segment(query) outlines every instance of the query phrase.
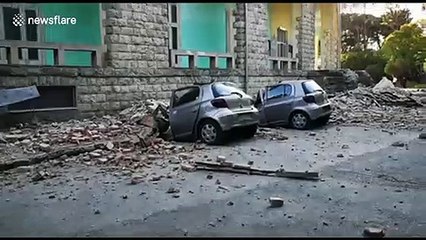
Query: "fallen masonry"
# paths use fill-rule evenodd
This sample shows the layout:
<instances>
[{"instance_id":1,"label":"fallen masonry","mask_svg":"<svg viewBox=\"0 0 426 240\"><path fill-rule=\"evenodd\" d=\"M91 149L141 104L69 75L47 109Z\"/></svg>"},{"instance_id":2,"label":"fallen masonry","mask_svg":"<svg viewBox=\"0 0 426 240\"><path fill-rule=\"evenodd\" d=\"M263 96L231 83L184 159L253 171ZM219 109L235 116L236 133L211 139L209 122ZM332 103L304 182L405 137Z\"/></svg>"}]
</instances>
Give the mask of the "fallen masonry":
<instances>
[{"instance_id":1,"label":"fallen masonry","mask_svg":"<svg viewBox=\"0 0 426 240\"><path fill-rule=\"evenodd\" d=\"M359 87L356 89L341 93L330 99L333 107L333 112L330 119L330 123L343 124L356 124L374 126L374 125L385 128L411 129L418 128L426 124L425 106L418 97L409 91L397 88L388 88L377 90L371 88Z\"/></svg>"},{"instance_id":2,"label":"fallen masonry","mask_svg":"<svg viewBox=\"0 0 426 240\"><path fill-rule=\"evenodd\" d=\"M177 154L187 151L184 147L175 145L165 140L170 138L170 129L168 122L167 105L158 101L148 100L124 110L117 115L81 120L71 120L67 122L58 122L39 124L37 126L20 124L1 135L0 149L5 152L0 158L0 172L22 166L37 164L47 160L53 160L57 159L61 161L71 159L89 165L95 164L120 166L133 168L144 167L152 161L163 158L162 156ZM157 156L156 159L147 159L147 156ZM13 155L17 153L24 153L17 157Z\"/></svg>"}]
</instances>

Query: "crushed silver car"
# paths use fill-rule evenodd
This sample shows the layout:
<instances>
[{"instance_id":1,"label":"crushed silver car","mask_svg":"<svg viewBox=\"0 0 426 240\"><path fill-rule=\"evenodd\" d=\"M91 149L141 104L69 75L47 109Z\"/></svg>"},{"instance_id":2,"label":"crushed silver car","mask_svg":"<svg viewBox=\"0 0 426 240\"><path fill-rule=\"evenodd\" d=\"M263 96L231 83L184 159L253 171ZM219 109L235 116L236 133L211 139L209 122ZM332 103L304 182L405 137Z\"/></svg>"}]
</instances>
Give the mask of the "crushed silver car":
<instances>
[{"instance_id":1,"label":"crushed silver car","mask_svg":"<svg viewBox=\"0 0 426 240\"><path fill-rule=\"evenodd\" d=\"M253 99L233 84L228 82L214 82L214 83L195 85L174 90L171 97L169 113L169 119L173 138L177 140L190 140L199 139L208 144L222 144L231 130L236 129L242 129L241 133L244 137L249 138L255 135L259 118L258 111L253 105Z\"/></svg>"},{"instance_id":2,"label":"crushed silver car","mask_svg":"<svg viewBox=\"0 0 426 240\"><path fill-rule=\"evenodd\" d=\"M295 80L283 81L278 84L272 86L268 86L259 90L255 103L256 108L258 108L260 117L260 121L259 125L263 126L280 125L289 125L294 128L299 129L309 129L315 121L321 124L326 124L328 121L332 112L332 109L326 93L315 81L307 79L308 80Z\"/></svg>"}]
</instances>

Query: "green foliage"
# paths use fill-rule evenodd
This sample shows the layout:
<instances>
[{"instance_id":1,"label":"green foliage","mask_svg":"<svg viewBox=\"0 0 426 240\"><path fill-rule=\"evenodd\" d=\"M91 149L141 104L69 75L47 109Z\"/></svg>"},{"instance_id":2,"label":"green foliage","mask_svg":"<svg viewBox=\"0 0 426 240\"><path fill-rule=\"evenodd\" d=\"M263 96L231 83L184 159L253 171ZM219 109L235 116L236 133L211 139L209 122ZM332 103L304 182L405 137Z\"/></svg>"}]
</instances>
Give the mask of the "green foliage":
<instances>
[{"instance_id":1,"label":"green foliage","mask_svg":"<svg viewBox=\"0 0 426 240\"><path fill-rule=\"evenodd\" d=\"M358 51L362 51L367 49L369 43L375 42L380 43L380 39L381 19L372 15L368 14L342 14L341 18L342 28L342 52Z\"/></svg>"},{"instance_id":2,"label":"green foliage","mask_svg":"<svg viewBox=\"0 0 426 240\"><path fill-rule=\"evenodd\" d=\"M371 50L351 52L342 55L342 68L348 68L354 70L366 70L370 75L376 82L380 81L385 74L384 72L384 68L386 64L388 59L385 58L380 52Z\"/></svg>"},{"instance_id":3,"label":"green foliage","mask_svg":"<svg viewBox=\"0 0 426 240\"><path fill-rule=\"evenodd\" d=\"M385 71L387 74L395 76L399 80L404 80L410 79L416 81L420 76L426 57L426 37L422 35L422 30L417 24L405 24L400 29L393 32L386 38L382 48L383 55L390 59L389 60L385 67Z\"/></svg>"},{"instance_id":4,"label":"green foliage","mask_svg":"<svg viewBox=\"0 0 426 240\"><path fill-rule=\"evenodd\" d=\"M380 49L382 43L382 39L385 38L394 31L399 29L403 25L411 22L412 18L409 9L390 9L380 17L376 17L370 14L341 14L342 36L342 52L344 53L354 51L363 51L367 50L369 44L376 43Z\"/></svg>"},{"instance_id":5,"label":"green foliage","mask_svg":"<svg viewBox=\"0 0 426 240\"><path fill-rule=\"evenodd\" d=\"M389 9L386 13L381 16L381 33L385 38L391 34L393 32L400 29L404 24L407 24L411 22L413 18L410 18L411 14L409 9Z\"/></svg>"},{"instance_id":6,"label":"green foliage","mask_svg":"<svg viewBox=\"0 0 426 240\"><path fill-rule=\"evenodd\" d=\"M382 64L376 64L368 65L365 70L366 71L370 74L371 77L376 83L380 81L386 75L384 70L386 63Z\"/></svg>"}]
</instances>

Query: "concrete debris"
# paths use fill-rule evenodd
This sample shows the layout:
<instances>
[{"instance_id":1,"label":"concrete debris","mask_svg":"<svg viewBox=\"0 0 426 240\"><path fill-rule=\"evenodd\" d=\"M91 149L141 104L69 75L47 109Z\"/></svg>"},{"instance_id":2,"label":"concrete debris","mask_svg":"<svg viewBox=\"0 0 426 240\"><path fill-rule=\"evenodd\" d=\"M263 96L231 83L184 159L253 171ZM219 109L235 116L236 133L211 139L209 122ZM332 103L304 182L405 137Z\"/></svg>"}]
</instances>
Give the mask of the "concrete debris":
<instances>
[{"instance_id":1,"label":"concrete debris","mask_svg":"<svg viewBox=\"0 0 426 240\"><path fill-rule=\"evenodd\" d=\"M275 208L282 207L284 202L285 201L281 198L277 197L271 197L269 198L270 206L270 207Z\"/></svg>"},{"instance_id":2,"label":"concrete debris","mask_svg":"<svg viewBox=\"0 0 426 240\"><path fill-rule=\"evenodd\" d=\"M196 167L188 164L181 164L181 166L182 170L190 172L192 172L196 171Z\"/></svg>"},{"instance_id":3,"label":"concrete debris","mask_svg":"<svg viewBox=\"0 0 426 240\"><path fill-rule=\"evenodd\" d=\"M366 228L365 228L363 232L363 235L367 237L374 237L381 238L385 236L385 232L384 229L379 228L375 228L370 227Z\"/></svg>"},{"instance_id":4,"label":"concrete debris","mask_svg":"<svg viewBox=\"0 0 426 240\"><path fill-rule=\"evenodd\" d=\"M32 181L36 182L39 181L44 180L51 175L47 172L43 171L39 171L35 173L32 177Z\"/></svg>"},{"instance_id":5,"label":"concrete debris","mask_svg":"<svg viewBox=\"0 0 426 240\"><path fill-rule=\"evenodd\" d=\"M405 145L405 143L401 141L398 141L391 144L391 145L395 147L404 147Z\"/></svg>"},{"instance_id":6,"label":"concrete debris","mask_svg":"<svg viewBox=\"0 0 426 240\"><path fill-rule=\"evenodd\" d=\"M226 157L224 156L219 155L218 157L217 155L217 162L221 163L226 161Z\"/></svg>"},{"instance_id":7,"label":"concrete debris","mask_svg":"<svg viewBox=\"0 0 426 240\"><path fill-rule=\"evenodd\" d=\"M170 194L175 193L179 193L180 191L180 190L173 187L171 187L165 192Z\"/></svg>"},{"instance_id":8,"label":"concrete debris","mask_svg":"<svg viewBox=\"0 0 426 240\"><path fill-rule=\"evenodd\" d=\"M426 120L423 106L425 105L420 103L419 99L409 92L398 88L386 88L379 91L375 91L370 88L362 87L356 89L341 93L330 99L333 107L333 112L330 119L330 123L343 124L376 126L388 129L415 129L422 125L426 124Z\"/></svg>"},{"instance_id":9,"label":"concrete debris","mask_svg":"<svg viewBox=\"0 0 426 240\"><path fill-rule=\"evenodd\" d=\"M390 80L385 77L383 77L381 81L376 84L373 88L373 90L378 91L391 88L391 89L396 87L394 85Z\"/></svg>"}]
</instances>

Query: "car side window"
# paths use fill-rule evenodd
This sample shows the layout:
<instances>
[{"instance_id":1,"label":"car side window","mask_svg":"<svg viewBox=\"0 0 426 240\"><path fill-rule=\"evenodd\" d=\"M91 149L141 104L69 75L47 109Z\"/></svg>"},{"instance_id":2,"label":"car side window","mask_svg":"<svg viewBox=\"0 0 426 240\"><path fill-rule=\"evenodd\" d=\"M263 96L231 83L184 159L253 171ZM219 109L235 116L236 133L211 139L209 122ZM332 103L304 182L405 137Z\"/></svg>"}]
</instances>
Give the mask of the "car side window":
<instances>
[{"instance_id":1,"label":"car side window","mask_svg":"<svg viewBox=\"0 0 426 240\"><path fill-rule=\"evenodd\" d=\"M188 88L176 91L174 94L173 108L174 107L175 107L194 101L198 99L200 93L200 89L197 87L191 87L193 88Z\"/></svg>"},{"instance_id":2,"label":"car side window","mask_svg":"<svg viewBox=\"0 0 426 240\"><path fill-rule=\"evenodd\" d=\"M267 100L275 99L276 98L280 98L284 96L284 85L279 85L275 86L269 87L267 91L268 91L267 96Z\"/></svg>"},{"instance_id":3,"label":"car side window","mask_svg":"<svg viewBox=\"0 0 426 240\"><path fill-rule=\"evenodd\" d=\"M292 90L293 90L291 85L287 84L283 85L284 87L284 97L291 96L292 92Z\"/></svg>"}]
</instances>

